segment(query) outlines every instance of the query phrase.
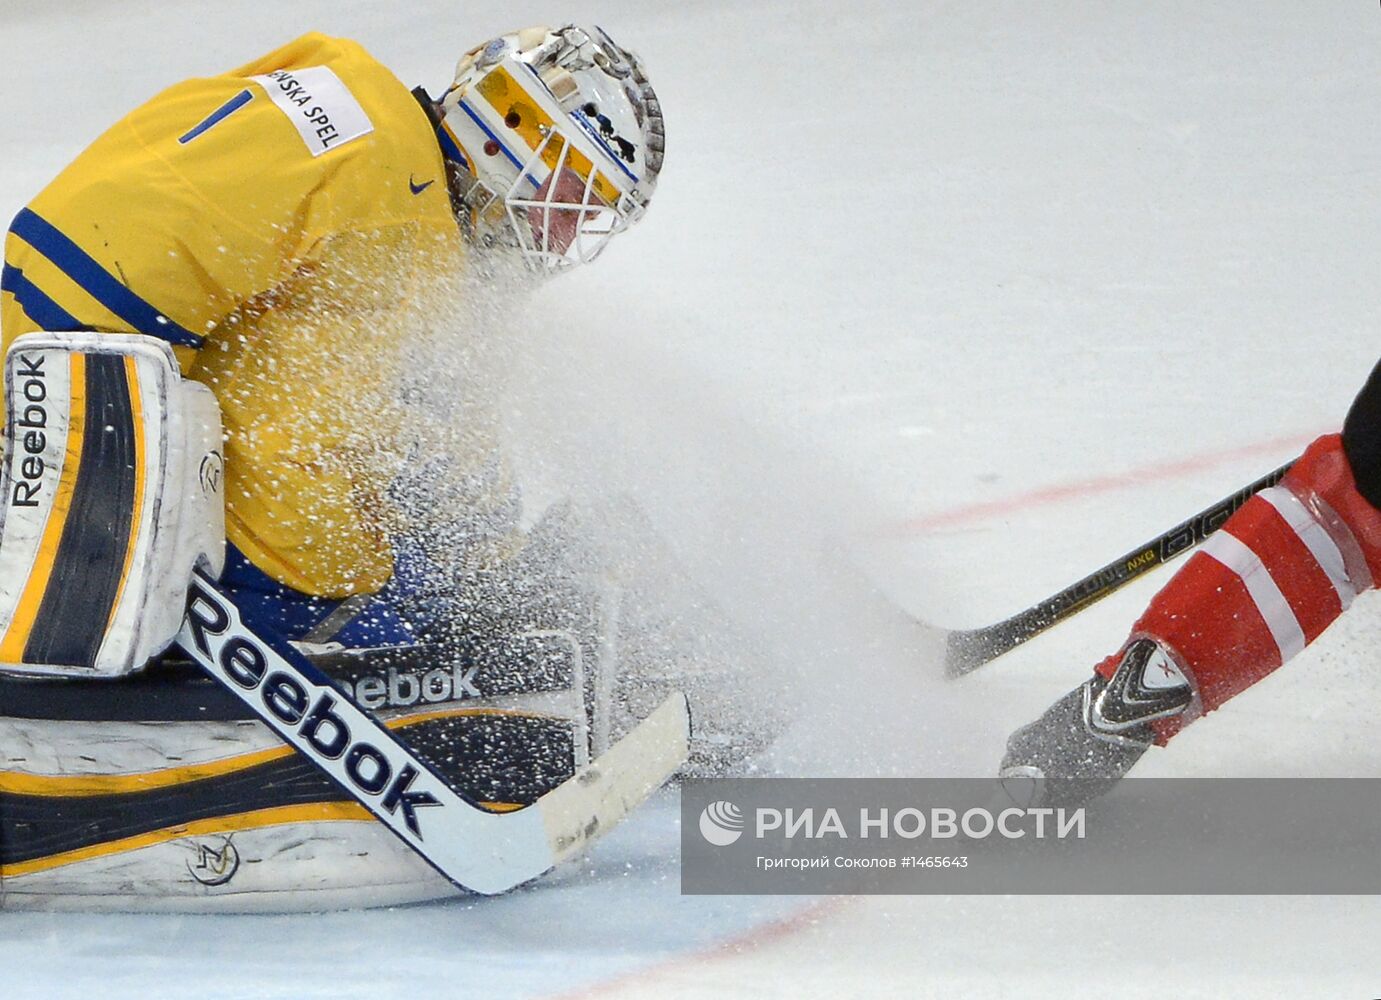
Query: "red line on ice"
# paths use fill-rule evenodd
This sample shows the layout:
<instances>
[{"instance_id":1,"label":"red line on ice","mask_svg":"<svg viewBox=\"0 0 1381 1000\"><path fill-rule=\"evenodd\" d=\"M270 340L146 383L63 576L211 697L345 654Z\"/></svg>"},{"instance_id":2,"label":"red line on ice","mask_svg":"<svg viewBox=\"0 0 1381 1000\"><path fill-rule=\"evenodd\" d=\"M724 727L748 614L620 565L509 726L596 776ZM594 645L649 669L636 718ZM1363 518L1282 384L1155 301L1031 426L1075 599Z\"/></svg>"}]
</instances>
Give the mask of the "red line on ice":
<instances>
[{"instance_id":1,"label":"red line on ice","mask_svg":"<svg viewBox=\"0 0 1381 1000\"><path fill-rule=\"evenodd\" d=\"M1133 487L1149 481L1174 478L1212 469L1234 461L1302 450L1317 434L1294 434L1235 448L1208 452L1173 461L1152 464L1115 475L1095 477L1060 485L1050 486L998 500L975 503L905 521L882 533L888 536L910 535L981 521L1025 509L1058 503L1079 497ZM764 923L697 950L672 955L611 978L568 993L559 994L557 1000L585 1000L627 988L649 986L647 979L686 966L693 966L749 951L808 928L830 915L849 901L850 897L824 897L791 914Z\"/></svg>"},{"instance_id":2,"label":"red line on ice","mask_svg":"<svg viewBox=\"0 0 1381 1000\"><path fill-rule=\"evenodd\" d=\"M890 537L918 534L986 520L1022 510L1061 502L1085 496L1133 487L1149 481L1173 478L1211 469L1233 461L1260 456L1278 455L1289 450L1301 451L1318 434L1295 434L1235 448L1204 453L1168 462L1157 463L1114 475L1096 477L1042 488L1002 499L971 504L903 521L881 533Z\"/></svg>"},{"instance_id":3,"label":"red line on ice","mask_svg":"<svg viewBox=\"0 0 1381 1000\"><path fill-rule=\"evenodd\" d=\"M750 951L813 926L858 897L828 896L816 900L789 914L746 929L739 933L695 950L674 954L611 978L568 993L562 993L549 1000L588 1000L624 989L650 986L646 979L686 966L694 966Z\"/></svg>"}]
</instances>

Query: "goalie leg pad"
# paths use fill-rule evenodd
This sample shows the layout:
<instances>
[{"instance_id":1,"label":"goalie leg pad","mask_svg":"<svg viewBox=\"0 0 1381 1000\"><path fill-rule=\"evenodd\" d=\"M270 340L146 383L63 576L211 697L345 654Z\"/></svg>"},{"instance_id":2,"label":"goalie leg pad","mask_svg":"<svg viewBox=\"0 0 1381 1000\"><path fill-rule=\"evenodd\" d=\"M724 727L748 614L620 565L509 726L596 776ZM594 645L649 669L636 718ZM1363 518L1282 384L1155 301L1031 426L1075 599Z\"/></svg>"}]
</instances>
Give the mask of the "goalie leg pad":
<instances>
[{"instance_id":1,"label":"goalie leg pad","mask_svg":"<svg viewBox=\"0 0 1381 1000\"><path fill-rule=\"evenodd\" d=\"M224 524L219 408L210 389L181 379L170 348L156 338L75 333L33 333L15 340L5 358L6 451L0 499L0 670L31 674L116 677L135 671L172 641L179 628L193 566L200 562L218 574L223 564Z\"/></svg>"},{"instance_id":2,"label":"goalie leg pad","mask_svg":"<svg viewBox=\"0 0 1381 1000\"><path fill-rule=\"evenodd\" d=\"M1152 722L1158 742L1163 743L1199 714L1213 710L1280 667L1324 631L1381 573L1381 513L1360 494L1338 435L1330 435L1315 441L1280 484L1257 495L1235 513L1153 600L1134 628L1130 644L1150 638L1162 649L1168 667L1188 678L1196 693L1195 703L1184 714ZM1100 663L1096 673L1111 680L1124 657L1122 652Z\"/></svg>"}]
</instances>

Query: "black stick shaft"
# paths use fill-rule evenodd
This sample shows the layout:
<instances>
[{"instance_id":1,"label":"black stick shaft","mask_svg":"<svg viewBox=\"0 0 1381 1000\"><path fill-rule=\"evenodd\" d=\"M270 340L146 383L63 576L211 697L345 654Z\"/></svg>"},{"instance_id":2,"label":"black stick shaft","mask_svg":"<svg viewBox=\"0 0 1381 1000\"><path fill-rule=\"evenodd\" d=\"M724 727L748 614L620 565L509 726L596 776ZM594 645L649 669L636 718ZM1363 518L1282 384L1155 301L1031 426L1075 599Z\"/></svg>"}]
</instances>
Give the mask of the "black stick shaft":
<instances>
[{"instance_id":1,"label":"black stick shaft","mask_svg":"<svg viewBox=\"0 0 1381 1000\"><path fill-rule=\"evenodd\" d=\"M1289 463L1204 510L1156 538L1135 549L1038 604L1008 619L983 628L950 632L947 640L946 672L949 677L961 676L998 657L1118 590L1136 578L1192 549L1217 530L1255 494L1278 483L1294 463Z\"/></svg>"}]
</instances>

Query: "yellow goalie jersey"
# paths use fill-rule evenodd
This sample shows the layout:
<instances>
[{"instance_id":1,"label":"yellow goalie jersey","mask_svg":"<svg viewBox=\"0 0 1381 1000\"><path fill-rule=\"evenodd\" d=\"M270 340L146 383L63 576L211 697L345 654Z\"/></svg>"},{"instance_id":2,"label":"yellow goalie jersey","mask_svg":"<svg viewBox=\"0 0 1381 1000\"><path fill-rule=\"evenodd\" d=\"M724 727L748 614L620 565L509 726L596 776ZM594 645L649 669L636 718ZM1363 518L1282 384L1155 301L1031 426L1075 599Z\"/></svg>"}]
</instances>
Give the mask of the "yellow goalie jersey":
<instances>
[{"instance_id":1,"label":"yellow goalie jersey","mask_svg":"<svg viewBox=\"0 0 1381 1000\"><path fill-rule=\"evenodd\" d=\"M398 341L428 310L428 294L461 266L461 236L451 208L443 158L430 118L408 88L356 43L311 33L230 74L184 82L156 96L101 136L17 216L5 242L0 321L4 349L20 334L40 329L146 334L173 343L184 373L213 388L222 408L226 439L227 536L261 571L298 591L330 598L376 592L389 578L392 562L381 511L384 488L367 454L379 446L360 430L380 421L400 369ZM493 457L477 442L475 463Z\"/></svg>"}]
</instances>

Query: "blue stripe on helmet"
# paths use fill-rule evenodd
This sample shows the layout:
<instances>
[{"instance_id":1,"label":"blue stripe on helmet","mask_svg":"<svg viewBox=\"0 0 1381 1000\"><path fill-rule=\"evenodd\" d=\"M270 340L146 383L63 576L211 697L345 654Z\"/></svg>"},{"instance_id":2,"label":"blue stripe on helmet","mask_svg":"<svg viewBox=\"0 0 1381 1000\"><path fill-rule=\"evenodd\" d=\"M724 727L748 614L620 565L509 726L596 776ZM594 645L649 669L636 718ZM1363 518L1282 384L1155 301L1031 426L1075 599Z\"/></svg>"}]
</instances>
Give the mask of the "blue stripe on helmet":
<instances>
[{"instance_id":1,"label":"blue stripe on helmet","mask_svg":"<svg viewBox=\"0 0 1381 1000\"><path fill-rule=\"evenodd\" d=\"M613 150L583 112L577 109L570 114L584 129L587 134L592 139L603 149L613 163L636 185L641 180L627 167L618 153Z\"/></svg>"},{"instance_id":2,"label":"blue stripe on helmet","mask_svg":"<svg viewBox=\"0 0 1381 1000\"><path fill-rule=\"evenodd\" d=\"M461 108L482 131L495 143L507 158L519 170L523 170L523 163L517 158L469 105L463 99L457 102ZM530 175L525 175L534 188L540 189L541 185Z\"/></svg>"}]
</instances>

